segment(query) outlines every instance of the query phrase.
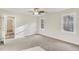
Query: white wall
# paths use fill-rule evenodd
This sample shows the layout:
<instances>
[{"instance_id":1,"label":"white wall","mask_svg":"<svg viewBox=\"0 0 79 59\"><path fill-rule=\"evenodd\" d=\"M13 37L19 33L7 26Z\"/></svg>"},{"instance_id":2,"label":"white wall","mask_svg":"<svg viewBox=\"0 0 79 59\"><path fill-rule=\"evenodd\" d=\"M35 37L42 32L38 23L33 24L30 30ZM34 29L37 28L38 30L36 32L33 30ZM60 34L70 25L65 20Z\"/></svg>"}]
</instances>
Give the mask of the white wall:
<instances>
[{"instance_id":1,"label":"white wall","mask_svg":"<svg viewBox=\"0 0 79 59\"><path fill-rule=\"evenodd\" d=\"M40 17L30 16L32 15L27 15L13 14L10 12L5 11L1 10L0 11L0 15L12 15L16 16L16 29L15 27L16 31L15 29L17 36L16 34L16 38L18 38L29 35L33 34L38 33L49 36L54 38L58 38L57 39L69 42L76 44L78 44L79 46L79 9L67 9L69 10L60 11L62 12L58 12L54 13L56 12L52 13L49 13L41 18L45 19L44 20L45 24L44 23L45 27L44 29L41 29L40 24L41 26L40 21ZM76 34L70 34L61 32L61 17L64 13L65 15L67 13L76 13L77 17L76 15L77 18L76 23L76 27L77 31L76 29Z\"/></svg>"},{"instance_id":2,"label":"white wall","mask_svg":"<svg viewBox=\"0 0 79 59\"><path fill-rule=\"evenodd\" d=\"M31 35L36 33L36 18L34 16L29 16L30 15L20 16L20 17L19 16L17 16L18 18L16 18L16 37L20 38L19 37L28 36L28 35ZM20 18L21 17L21 18Z\"/></svg>"},{"instance_id":3,"label":"white wall","mask_svg":"<svg viewBox=\"0 0 79 59\"><path fill-rule=\"evenodd\" d=\"M51 13L43 17L46 19L44 19L45 25L45 29L41 29L41 27L39 33L41 34L55 38L57 38L57 39L69 42L76 44L78 44L79 46L79 9L67 9L69 10L60 11L62 12ZM76 24L76 30L77 28L76 33L77 34L71 34L62 32L61 29L61 16L68 13L76 13L76 19L77 17Z\"/></svg>"},{"instance_id":4,"label":"white wall","mask_svg":"<svg viewBox=\"0 0 79 59\"><path fill-rule=\"evenodd\" d=\"M15 32L16 36L14 37L18 38L29 35L35 34L36 32L36 20L35 16L29 15L18 14L14 14L10 12L3 10L0 9L0 15L4 15L3 16L7 15L11 16L9 15L14 16L16 17L15 22L16 22L15 25Z\"/></svg>"}]
</instances>

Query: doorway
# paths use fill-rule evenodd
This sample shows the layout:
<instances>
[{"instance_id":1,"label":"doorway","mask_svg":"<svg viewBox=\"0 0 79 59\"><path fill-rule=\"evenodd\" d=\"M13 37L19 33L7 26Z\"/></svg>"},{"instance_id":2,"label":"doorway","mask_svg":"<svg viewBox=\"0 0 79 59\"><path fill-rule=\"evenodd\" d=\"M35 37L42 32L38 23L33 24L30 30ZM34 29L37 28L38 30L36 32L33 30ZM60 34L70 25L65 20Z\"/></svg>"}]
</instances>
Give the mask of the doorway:
<instances>
[{"instance_id":1,"label":"doorway","mask_svg":"<svg viewBox=\"0 0 79 59\"><path fill-rule=\"evenodd\" d=\"M6 29L5 27L6 30L5 35L5 39L11 39L15 38L15 29L14 31L15 27L15 23L14 25L15 17L9 16L7 16L6 20L7 18L6 23Z\"/></svg>"}]
</instances>

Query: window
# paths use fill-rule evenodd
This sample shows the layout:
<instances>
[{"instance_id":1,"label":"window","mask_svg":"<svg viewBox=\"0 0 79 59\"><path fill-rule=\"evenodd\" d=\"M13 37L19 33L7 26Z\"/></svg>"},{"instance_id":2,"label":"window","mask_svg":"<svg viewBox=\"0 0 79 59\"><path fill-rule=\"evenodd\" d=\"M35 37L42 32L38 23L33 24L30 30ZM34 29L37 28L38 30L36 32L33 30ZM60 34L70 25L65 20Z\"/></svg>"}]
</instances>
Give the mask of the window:
<instances>
[{"instance_id":1,"label":"window","mask_svg":"<svg viewBox=\"0 0 79 59\"><path fill-rule=\"evenodd\" d=\"M75 26L76 28L75 23L76 25L75 20L75 14L67 14L63 16L62 19L62 27L63 31L68 32L72 32L70 33L75 32Z\"/></svg>"},{"instance_id":2,"label":"window","mask_svg":"<svg viewBox=\"0 0 79 59\"><path fill-rule=\"evenodd\" d=\"M41 29L44 29L44 21L45 20L41 19Z\"/></svg>"}]
</instances>

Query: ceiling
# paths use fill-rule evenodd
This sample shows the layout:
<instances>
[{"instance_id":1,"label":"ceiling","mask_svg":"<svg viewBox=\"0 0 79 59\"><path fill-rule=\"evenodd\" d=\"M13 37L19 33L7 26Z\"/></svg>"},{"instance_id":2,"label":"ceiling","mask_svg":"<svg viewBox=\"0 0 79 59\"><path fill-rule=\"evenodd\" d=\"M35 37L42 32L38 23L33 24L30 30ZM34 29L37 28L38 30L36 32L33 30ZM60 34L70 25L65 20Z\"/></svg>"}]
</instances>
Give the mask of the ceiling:
<instances>
[{"instance_id":1,"label":"ceiling","mask_svg":"<svg viewBox=\"0 0 79 59\"><path fill-rule=\"evenodd\" d=\"M2 10L4 10L12 13L23 14L31 14L30 10L31 11L33 11L33 8L0 8ZM56 12L62 11L68 8L40 8L40 10L43 10L47 12L47 13Z\"/></svg>"}]
</instances>

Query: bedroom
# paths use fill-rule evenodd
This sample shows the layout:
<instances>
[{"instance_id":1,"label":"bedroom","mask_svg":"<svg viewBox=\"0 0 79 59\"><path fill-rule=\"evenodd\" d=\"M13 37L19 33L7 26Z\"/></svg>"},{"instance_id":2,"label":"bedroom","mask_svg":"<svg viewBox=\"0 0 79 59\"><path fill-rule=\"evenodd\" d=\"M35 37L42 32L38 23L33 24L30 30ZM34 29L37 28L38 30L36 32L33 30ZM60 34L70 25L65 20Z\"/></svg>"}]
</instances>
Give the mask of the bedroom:
<instances>
[{"instance_id":1,"label":"bedroom","mask_svg":"<svg viewBox=\"0 0 79 59\"><path fill-rule=\"evenodd\" d=\"M1 37L0 42L1 40L1 45L0 50L3 51L26 51L30 50L39 51L78 51L79 49L79 29L78 27L79 23L78 25L79 20L77 19L79 19L78 14L79 16L79 8L0 8L0 16L1 24L0 22L1 27L0 34L1 32ZM14 37L9 37L11 38L6 39L6 32L8 27L7 23L8 17L13 17L11 18L13 21L13 27L13 32L10 32L14 34ZM12 27L12 26L11 26L8 28Z\"/></svg>"}]
</instances>

